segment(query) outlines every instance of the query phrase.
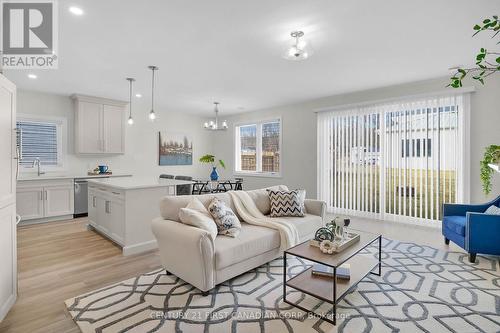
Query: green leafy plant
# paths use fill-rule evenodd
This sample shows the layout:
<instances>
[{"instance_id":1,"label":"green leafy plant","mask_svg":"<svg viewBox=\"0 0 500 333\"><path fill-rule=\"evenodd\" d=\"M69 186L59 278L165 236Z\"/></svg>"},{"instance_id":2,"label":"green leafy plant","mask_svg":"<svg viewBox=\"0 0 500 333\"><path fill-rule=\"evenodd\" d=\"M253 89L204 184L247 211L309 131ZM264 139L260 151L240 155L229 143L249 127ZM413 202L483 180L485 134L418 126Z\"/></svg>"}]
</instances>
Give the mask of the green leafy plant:
<instances>
[{"instance_id":1,"label":"green leafy plant","mask_svg":"<svg viewBox=\"0 0 500 333\"><path fill-rule=\"evenodd\" d=\"M500 72L500 53L488 51L486 48L481 48L479 53L476 56L476 66L469 68L457 68L455 73L450 79L450 83L447 85L456 88L462 87L462 82L468 75L472 75L472 78L484 85L484 79L493 74ZM493 39L500 33L500 21L498 16L494 15L492 18L483 20L482 24L476 24L472 29L476 32L472 35L474 36L483 31L493 31ZM496 44L500 44L500 39Z\"/></svg>"},{"instance_id":2,"label":"green leafy plant","mask_svg":"<svg viewBox=\"0 0 500 333\"><path fill-rule=\"evenodd\" d=\"M500 162L500 145L491 145L486 148L483 158L480 162L480 175L482 183L484 193L488 195L491 191L491 177L494 171L488 164L494 164Z\"/></svg>"},{"instance_id":3,"label":"green leafy plant","mask_svg":"<svg viewBox=\"0 0 500 333\"><path fill-rule=\"evenodd\" d=\"M216 163L216 158L215 156L210 154L203 155L205 156L200 157L199 161L202 163L210 164L214 167L217 166L217 163L223 168L225 169L225 164L223 160L221 159L217 160L217 162Z\"/></svg>"}]
</instances>

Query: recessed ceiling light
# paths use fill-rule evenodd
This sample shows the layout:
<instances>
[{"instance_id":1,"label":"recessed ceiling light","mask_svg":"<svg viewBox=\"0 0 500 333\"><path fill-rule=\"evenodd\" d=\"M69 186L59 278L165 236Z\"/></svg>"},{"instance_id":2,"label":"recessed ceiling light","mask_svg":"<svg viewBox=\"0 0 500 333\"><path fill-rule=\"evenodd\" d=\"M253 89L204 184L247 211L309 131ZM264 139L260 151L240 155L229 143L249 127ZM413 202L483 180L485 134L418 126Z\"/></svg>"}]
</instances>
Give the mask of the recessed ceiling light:
<instances>
[{"instance_id":1,"label":"recessed ceiling light","mask_svg":"<svg viewBox=\"0 0 500 333\"><path fill-rule=\"evenodd\" d=\"M69 8L69 11L73 14L79 16L83 15L84 13L82 9L78 7L73 6Z\"/></svg>"},{"instance_id":2,"label":"recessed ceiling light","mask_svg":"<svg viewBox=\"0 0 500 333\"><path fill-rule=\"evenodd\" d=\"M137 98L141 98L142 96L142 94L138 93L135 95Z\"/></svg>"},{"instance_id":3,"label":"recessed ceiling light","mask_svg":"<svg viewBox=\"0 0 500 333\"><path fill-rule=\"evenodd\" d=\"M37 77L37 75L33 74L28 74L28 78L32 79L36 79Z\"/></svg>"}]
</instances>

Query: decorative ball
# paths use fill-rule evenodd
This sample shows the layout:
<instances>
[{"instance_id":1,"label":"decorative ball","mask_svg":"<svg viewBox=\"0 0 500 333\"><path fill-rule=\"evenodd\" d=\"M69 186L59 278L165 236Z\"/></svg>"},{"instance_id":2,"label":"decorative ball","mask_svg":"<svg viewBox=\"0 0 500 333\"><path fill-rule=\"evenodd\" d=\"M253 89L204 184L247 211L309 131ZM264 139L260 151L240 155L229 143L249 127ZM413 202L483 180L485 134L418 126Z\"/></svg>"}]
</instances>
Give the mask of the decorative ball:
<instances>
[{"instance_id":1,"label":"decorative ball","mask_svg":"<svg viewBox=\"0 0 500 333\"><path fill-rule=\"evenodd\" d=\"M338 246L333 242L329 240L325 240L320 243L320 249L323 253L328 254L332 254L337 250Z\"/></svg>"},{"instance_id":2,"label":"decorative ball","mask_svg":"<svg viewBox=\"0 0 500 333\"><path fill-rule=\"evenodd\" d=\"M315 238L314 239L320 242L324 241L325 240L333 241L334 239L334 235L331 230L325 227L322 227L317 230L315 234Z\"/></svg>"}]
</instances>

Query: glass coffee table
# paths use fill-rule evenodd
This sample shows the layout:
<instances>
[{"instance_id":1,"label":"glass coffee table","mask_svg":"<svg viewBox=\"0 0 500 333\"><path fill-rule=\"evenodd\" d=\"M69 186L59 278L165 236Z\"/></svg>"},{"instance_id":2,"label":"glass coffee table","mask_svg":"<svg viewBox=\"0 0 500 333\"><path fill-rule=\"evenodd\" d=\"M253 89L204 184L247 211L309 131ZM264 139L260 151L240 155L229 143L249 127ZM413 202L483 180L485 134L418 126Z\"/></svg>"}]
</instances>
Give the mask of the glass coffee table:
<instances>
[{"instance_id":1,"label":"glass coffee table","mask_svg":"<svg viewBox=\"0 0 500 333\"><path fill-rule=\"evenodd\" d=\"M381 276L381 249L382 235L357 230L349 229L352 232L360 234L360 240L341 252L330 255L322 253L319 248L309 245L309 241L304 242L285 251L283 257L283 301L304 311L313 314L336 326L337 303L353 288L365 277L370 273ZM286 295L287 287L290 287L326 302L333 306L331 318L327 315L317 314L313 311L287 300ZM290 255L333 268L333 277L328 277L312 275L312 266L287 280L287 256L291 256ZM337 279L337 268L345 263L350 264L350 280ZM378 241L378 259L359 252ZM375 272L372 270L379 268Z\"/></svg>"}]
</instances>

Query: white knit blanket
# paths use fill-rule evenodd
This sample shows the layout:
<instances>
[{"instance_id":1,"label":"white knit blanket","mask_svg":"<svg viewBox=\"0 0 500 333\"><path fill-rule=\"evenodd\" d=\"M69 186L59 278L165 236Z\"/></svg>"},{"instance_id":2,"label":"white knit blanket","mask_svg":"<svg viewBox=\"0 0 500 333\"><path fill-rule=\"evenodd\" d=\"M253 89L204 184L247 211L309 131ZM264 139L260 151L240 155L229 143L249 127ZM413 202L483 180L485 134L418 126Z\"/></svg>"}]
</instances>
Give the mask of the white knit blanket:
<instances>
[{"instance_id":1,"label":"white knit blanket","mask_svg":"<svg viewBox=\"0 0 500 333\"><path fill-rule=\"evenodd\" d=\"M280 234L280 251L283 251L300 243L300 238L297 230L295 226L282 219L276 218L270 218L261 213L250 196L245 191L230 191L229 193L231 196L237 212L243 220L245 222L254 225L261 226L278 230Z\"/></svg>"}]
</instances>

